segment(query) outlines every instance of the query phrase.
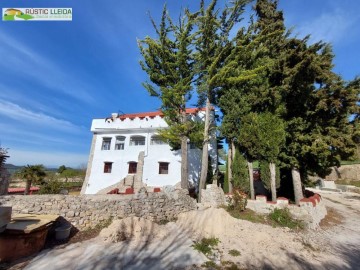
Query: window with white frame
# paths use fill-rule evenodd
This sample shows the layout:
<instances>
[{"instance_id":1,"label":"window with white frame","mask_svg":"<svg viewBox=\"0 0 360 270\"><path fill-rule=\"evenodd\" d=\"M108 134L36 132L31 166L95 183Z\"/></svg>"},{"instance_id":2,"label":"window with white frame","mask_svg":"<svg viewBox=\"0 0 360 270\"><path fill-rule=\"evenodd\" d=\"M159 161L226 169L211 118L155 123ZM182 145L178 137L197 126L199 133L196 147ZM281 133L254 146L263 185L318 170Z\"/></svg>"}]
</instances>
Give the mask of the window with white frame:
<instances>
[{"instance_id":1,"label":"window with white frame","mask_svg":"<svg viewBox=\"0 0 360 270\"><path fill-rule=\"evenodd\" d=\"M151 138L150 144L153 145L162 145L167 143L160 137L162 136L157 135L153 135Z\"/></svg>"},{"instance_id":2,"label":"window with white frame","mask_svg":"<svg viewBox=\"0 0 360 270\"><path fill-rule=\"evenodd\" d=\"M143 136L132 136L130 139L130 146L134 146L145 145L145 137Z\"/></svg>"},{"instance_id":3,"label":"window with white frame","mask_svg":"<svg viewBox=\"0 0 360 270\"><path fill-rule=\"evenodd\" d=\"M125 136L118 136L116 137L115 146L115 150L124 150L125 140Z\"/></svg>"},{"instance_id":4,"label":"window with white frame","mask_svg":"<svg viewBox=\"0 0 360 270\"><path fill-rule=\"evenodd\" d=\"M103 140L101 150L110 150L111 142L111 138L104 137Z\"/></svg>"}]
</instances>

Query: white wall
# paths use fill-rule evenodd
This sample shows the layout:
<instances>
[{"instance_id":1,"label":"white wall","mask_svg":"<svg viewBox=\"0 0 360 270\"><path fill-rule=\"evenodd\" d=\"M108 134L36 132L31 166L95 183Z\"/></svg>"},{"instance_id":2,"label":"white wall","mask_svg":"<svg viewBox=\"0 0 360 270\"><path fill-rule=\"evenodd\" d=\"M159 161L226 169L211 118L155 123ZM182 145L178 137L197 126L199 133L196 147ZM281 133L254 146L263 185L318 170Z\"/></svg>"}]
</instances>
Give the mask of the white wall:
<instances>
[{"instance_id":1,"label":"white wall","mask_svg":"<svg viewBox=\"0 0 360 270\"><path fill-rule=\"evenodd\" d=\"M133 161L138 162L138 156L141 151L145 152L143 175L143 182L150 186L156 186L173 185L181 181L181 151L171 151L170 146L166 144L160 145L150 145L151 136L157 133L158 128L166 128L167 124L159 115L154 118L147 117L142 119L138 118L131 120L128 118L121 120L117 117L114 121L103 119L94 119L90 130L97 135L92 163L92 166L89 166L90 170L88 183L85 194L93 194L104 188L117 183L128 175L128 162ZM201 167L201 151L198 149L189 149L188 155L189 173L189 181L198 181ZM130 136L145 136L146 140L145 145L137 146L130 146ZM124 150L115 150L115 146L116 136L125 136ZM159 174L159 162L169 162L169 174ZM107 138L112 137L110 150L101 150L104 136ZM104 162L112 162L112 173L104 173ZM216 147L216 140L215 147L213 143L209 145L209 153L212 158L216 157ZM216 158L215 158L213 165L214 169L216 165Z\"/></svg>"}]
</instances>

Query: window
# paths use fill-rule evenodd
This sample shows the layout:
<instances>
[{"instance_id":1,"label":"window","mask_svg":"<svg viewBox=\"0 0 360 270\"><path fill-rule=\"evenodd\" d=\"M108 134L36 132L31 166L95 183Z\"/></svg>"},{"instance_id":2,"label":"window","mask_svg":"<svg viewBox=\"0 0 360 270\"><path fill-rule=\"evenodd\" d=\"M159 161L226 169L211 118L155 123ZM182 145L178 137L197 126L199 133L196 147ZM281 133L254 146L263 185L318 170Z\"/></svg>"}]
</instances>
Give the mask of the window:
<instances>
[{"instance_id":1,"label":"window","mask_svg":"<svg viewBox=\"0 0 360 270\"><path fill-rule=\"evenodd\" d=\"M103 138L102 146L101 150L110 150L111 140L111 138Z\"/></svg>"},{"instance_id":2,"label":"window","mask_svg":"<svg viewBox=\"0 0 360 270\"><path fill-rule=\"evenodd\" d=\"M111 173L112 167L112 162L104 162L104 173Z\"/></svg>"},{"instance_id":3,"label":"window","mask_svg":"<svg viewBox=\"0 0 360 270\"><path fill-rule=\"evenodd\" d=\"M196 149L197 148L195 144L194 143L190 143L189 145L190 147L188 148L192 149Z\"/></svg>"},{"instance_id":4,"label":"window","mask_svg":"<svg viewBox=\"0 0 360 270\"><path fill-rule=\"evenodd\" d=\"M151 141L150 144L153 145L162 145L167 143L165 142L164 141L160 136L156 135L155 135L151 137Z\"/></svg>"},{"instance_id":5,"label":"window","mask_svg":"<svg viewBox=\"0 0 360 270\"><path fill-rule=\"evenodd\" d=\"M143 136L132 136L130 139L130 145L132 146L145 145L145 137Z\"/></svg>"},{"instance_id":6,"label":"window","mask_svg":"<svg viewBox=\"0 0 360 270\"><path fill-rule=\"evenodd\" d=\"M159 162L159 174L168 174L168 170L169 164L168 162Z\"/></svg>"},{"instance_id":7,"label":"window","mask_svg":"<svg viewBox=\"0 0 360 270\"><path fill-rule=\"evenodd\" d=\"M137 170L137 162L129 162L129 165L128 174L136 174Z\"/></svg>"},{"instance_id":8,"label":"window","mask_svg":"<svg viewBox=\"0 0 360 270\"><path fill-rule=\"evenodd\" d=\"M118 136L116 137L115 146L115 150L124 150L125 138L124 136Z\"/></svg>"}]
</instances>

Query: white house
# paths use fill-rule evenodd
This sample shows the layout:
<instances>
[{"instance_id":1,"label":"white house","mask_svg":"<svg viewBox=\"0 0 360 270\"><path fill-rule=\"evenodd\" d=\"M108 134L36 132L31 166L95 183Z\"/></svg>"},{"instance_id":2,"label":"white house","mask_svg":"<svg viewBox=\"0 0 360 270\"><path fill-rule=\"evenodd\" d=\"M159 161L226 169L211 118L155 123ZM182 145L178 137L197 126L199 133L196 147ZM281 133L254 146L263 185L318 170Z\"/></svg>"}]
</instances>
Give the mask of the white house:
<instances>
[{"instance_id":1,"label":"white house","mask_svg":"<svg viewBox=\"0 0 360 270\"><path fill-rule=\"evenodd\" d=\"M138 188L142 186L153 187L161 187L167 185L174 185L181 181L181 151L172 151L169 145L161 140L157 134L158 130L166 128L168 126L164 120L161 111L153 112L119 115L115 113L109 118L93 119L91 129L93 136L86 175L81 193L86 194L107 193L111 188L120 187L129 187ZM201 150L193 147L191 143L188 152L188 159L189 181L197 185L199 178L201 167ZM209 148L209 155L212 161L212 166L214 170L217 168L217 158L216 139L213 135ZM203 121L205 114L204 109L186 109L187 114L198 121Z\"/></svg>"}]
</instances>

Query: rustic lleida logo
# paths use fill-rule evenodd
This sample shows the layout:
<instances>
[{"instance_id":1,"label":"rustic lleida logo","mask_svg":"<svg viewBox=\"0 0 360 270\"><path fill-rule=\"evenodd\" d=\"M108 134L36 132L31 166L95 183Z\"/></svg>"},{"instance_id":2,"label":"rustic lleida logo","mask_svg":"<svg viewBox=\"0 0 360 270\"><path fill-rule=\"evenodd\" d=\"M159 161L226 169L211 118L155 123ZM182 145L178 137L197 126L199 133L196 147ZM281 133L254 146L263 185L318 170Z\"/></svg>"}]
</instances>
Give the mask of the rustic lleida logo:
<instances>
[{"instance_id":1,"label":"rustic lleida logo","mask_svg":"<svg viewBox=\"0 0 360 270\"><path fill-rule=\"evenodd\" d=\"M3 15L3 20L5 21L22 20L28 20L33 19L33 16L32 16L28 14L24 14L21 10L12 8L7 8L9 9L6 9Z\"/></svg>"},{"instance_id":2,"label":"rustic lleida logo","mask_svg":"<svg viewBox=\"0 0 360 270\"><path fill-rule=\"evenodd\" d=\"M32 8L28 7L26 8L2 8L3 21L29 21L27 20L36 21L72 21L72 8L61 7L59 8Z\"/></svg>"}]
</instances>

